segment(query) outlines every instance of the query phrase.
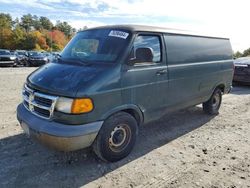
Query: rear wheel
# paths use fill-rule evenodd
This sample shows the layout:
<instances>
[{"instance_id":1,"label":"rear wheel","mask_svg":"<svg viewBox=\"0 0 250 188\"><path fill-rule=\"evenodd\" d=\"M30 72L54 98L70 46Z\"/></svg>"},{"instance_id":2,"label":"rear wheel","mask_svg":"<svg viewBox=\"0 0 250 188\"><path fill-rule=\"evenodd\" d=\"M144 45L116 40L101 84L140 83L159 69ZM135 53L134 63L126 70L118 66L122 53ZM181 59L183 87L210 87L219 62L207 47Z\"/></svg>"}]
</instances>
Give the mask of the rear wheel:
<instances>
[{"instance_id":1,"label":"rear wheel","mask_svg":"<svg viewBox=\"0 0 250 188\"><path fill-rule=\"evenodd\" d=\"M134 146L136 139L138 129L137 124L137 123L134 117L129 114L125 112L120 112L116 114L115 114L107 119L104 123L93 145L94 152L95 152L98 157L105 161L115 162L125 157L130 153Z\"/></svg>"},{"instance_id":2,"label":"rear wheel","mask_svg":"<svg viewBox=\"0 0 250 188\"><path fill-rule=\"evenodd\" d=\"M211 97L208 101L203 103L203 108L204 112L205 112L211 115L214 115L219 113L219 109L222 101L222 94L221 89L217 88L216 88Z\"/></svg>"}]
</instances>

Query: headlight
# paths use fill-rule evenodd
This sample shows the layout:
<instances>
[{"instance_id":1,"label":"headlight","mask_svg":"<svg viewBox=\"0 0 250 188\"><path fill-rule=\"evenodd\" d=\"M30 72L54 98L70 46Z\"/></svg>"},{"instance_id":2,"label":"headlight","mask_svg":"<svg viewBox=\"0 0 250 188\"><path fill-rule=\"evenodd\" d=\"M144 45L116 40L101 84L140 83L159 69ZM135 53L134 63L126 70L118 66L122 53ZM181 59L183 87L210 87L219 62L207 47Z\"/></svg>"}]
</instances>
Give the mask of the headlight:
<instances>
[{"instance_id":1,"label":"headlight","mask_svg":"<svg viewBox=\"0 0 250 188\"><path fill-rule=\"evenodd\" d=\"M66 113L71 113L71 108L73 101L73 99L63 97L59 97L59 99L58 99L55 107L57 111L63 112Z\"/></svg>"},{"instance_id":2,"label":"headlight","mask_svg":"<svg viewBox=\"0 0 250 188\"><path fill-rule=\"evenodd\" d=\"M93 105L92 100L89 98L71 99L70 98L60 97L57 102L55 107L57 111L63 112L66 113L77 114L86 113L92 111L94 106Z\"/></svg>"},{"instance_id":3,"label":"headlight","mask_svg":"<svg viewBox=\"0 0 250 188\"><path fill-rule=\"evenodd\" d=\"M46 61L49 59L46 57L44 57L43 60Z\"/></svg>"},{"instance_id":4,"label":"headlight","mask_svg":"<svg viewBox=\"0 0 250 188\"><path fill-rule=\"evenodd\" d=\"M17 58L15 57L10 57L10 60L15 60Z\"/></svg>"}]
</instances>

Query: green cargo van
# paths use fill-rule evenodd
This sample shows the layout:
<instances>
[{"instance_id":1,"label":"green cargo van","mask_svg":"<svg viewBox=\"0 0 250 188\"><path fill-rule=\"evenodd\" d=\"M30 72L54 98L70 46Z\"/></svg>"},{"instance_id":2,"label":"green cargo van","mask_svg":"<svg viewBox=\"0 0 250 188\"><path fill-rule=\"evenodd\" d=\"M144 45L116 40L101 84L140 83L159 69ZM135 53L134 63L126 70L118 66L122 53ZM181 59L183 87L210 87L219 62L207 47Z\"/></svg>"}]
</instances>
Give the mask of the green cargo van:
<instances>
[{"instance_id":1,"label":"green cargo van","mask_svg":"<svg viewBox=\"0 0 250 188\"><path fill-rule=\"evenodd\" d=\"M126 157L131 151L135 144L139 126L162 117L167 113L203 103L204 112L211 114L217 114L221 104L223 94L230 92L233 75L233 68L232 51L229 39L196 34L188 32L155 27L132 25L117 25L93 28L78 32L61 53L58 59L39 68L28 76L22 92L23 101L17 108L17 117L24 131L33 138L50 147L62 151L73 151L91 146L95 152L101 159L113 162Z\"/></svg>"}]
</instances>

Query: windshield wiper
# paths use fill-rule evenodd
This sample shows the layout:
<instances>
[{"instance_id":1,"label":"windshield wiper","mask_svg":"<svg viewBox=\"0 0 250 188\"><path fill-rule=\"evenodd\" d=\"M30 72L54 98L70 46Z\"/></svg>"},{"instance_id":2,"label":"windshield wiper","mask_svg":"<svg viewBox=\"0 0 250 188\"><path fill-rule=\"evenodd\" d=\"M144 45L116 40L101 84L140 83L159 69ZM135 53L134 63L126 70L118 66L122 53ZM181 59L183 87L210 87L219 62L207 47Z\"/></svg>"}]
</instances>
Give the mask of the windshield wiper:
<instances>
[{"instance_id":1,"label":"windshield wiper","mask_svg":"<svg viewBox=\"0 0 250 188\"><path fill-rule=\"evenodd\" d=\"M72 59L74 58L70 59L65 59L61 58L61 56L60 54L60 58L56 59L61 62L66 62L75 63L87 66L91 65L91 63L89 63L80 59Z\"/></svg>"},{"instance_id":2,"label":"windshield wiper","mask_svg":"<svg viewBox=\"0 0 250 188\"><path fill-rule=\"evenodd\" d=\"M75 59L72 61L76 61L87 66L92 64L90 63L80 59Z\"/></svg>"}]
</instances>

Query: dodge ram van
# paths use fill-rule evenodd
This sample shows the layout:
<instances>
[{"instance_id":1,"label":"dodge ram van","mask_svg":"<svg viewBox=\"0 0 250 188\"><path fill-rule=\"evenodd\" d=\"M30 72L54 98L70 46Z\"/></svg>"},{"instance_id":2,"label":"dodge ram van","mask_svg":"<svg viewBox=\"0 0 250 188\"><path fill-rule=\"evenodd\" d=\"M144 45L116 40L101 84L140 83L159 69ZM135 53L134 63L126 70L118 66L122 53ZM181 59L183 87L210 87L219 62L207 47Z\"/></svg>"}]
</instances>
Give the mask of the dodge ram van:
<instances>
[{"instance_id":1,"label":"dodge ram van","mask_svg":"<svg viewBox=\"0 0 250 188\"><path fill-rule=\"evenodd\" d=\"M62 151L72 151L92 146L97 156L106 161L117 161L127 156L135 144L139 126L162 117L169 112L174 111L203 103L204 112L211 114L217 114L221 105L222 95L230 91L233 75L233 68L232 51L229 39L196 34L190 32L146 26L130 25L117 25L93 28L78 32L74 38L69 42L58 58L51 63L45 65L36 70L28 76L22 92L23 101L17 108L17 118L26 134L49 147Z\"/></svg>"}]
</instances>

